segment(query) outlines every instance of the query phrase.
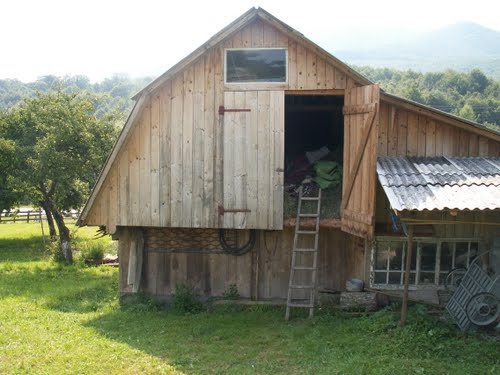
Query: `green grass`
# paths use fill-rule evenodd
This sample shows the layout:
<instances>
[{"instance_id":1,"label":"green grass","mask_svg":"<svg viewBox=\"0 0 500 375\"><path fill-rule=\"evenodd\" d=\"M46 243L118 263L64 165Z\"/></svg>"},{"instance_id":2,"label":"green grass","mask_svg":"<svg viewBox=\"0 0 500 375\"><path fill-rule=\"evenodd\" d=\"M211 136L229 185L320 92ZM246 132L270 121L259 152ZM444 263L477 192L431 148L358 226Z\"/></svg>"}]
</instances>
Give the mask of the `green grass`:
<instances>
[{"instance_id":1,"label":"green grass","mask_svg":"<svg viewBox=\"0 0 500 375\"><path fill-rule=\"evenodd\" d=\"M410 309L409 324L403 329L397 328L398 310L386 310L370 315L356 318L321 310L313 320L299 318L285 323L283 309L272 307L241 308L234 306L216 306L209 312L183 315L163 308L144 297L121 304L117 296L117 269L104 267L63 266L53 263L42 249L38 226L30 224L0 224L0 373L4 374L148 374L443 374L500 374L499 343L478 335L460 333L449 323L437 321L425 314L421 305ZM85 229L77 232L82 243L92 237L92 231Z\"/></svg>"}]
</instances>

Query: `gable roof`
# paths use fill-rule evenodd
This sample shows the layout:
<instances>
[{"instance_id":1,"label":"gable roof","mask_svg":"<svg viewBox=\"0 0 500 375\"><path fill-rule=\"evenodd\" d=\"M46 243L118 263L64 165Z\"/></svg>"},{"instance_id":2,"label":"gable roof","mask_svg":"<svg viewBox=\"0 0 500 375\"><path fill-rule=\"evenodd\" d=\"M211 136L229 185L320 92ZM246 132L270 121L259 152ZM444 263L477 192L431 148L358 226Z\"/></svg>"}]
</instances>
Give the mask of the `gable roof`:
<instances>
[{"instance_id":1,"label":"gable roof","mask_svg":"<svg viewBox=\"0 0 500 375\"><path fill-rule=\"evenodd\" d=\"M399 157L379 157L377 161L377 173L379 181L390 203L392 209L397 211L450 210L489 210L500 209L500 157L409 157L401 156Z\"/></svg>"},{"instance_id":2,"label":"gable roof","mask_svg":"<svg viewBox=\"0 0 500 375\"><path fill-rule=\"evenodd\" d=\"M272 25L295 41L313 48L314 52L323 57L334 65L350 75L355 77L360 83L368 85L373 83L368 79L348 66L348 65L336 58L328 52L307 38L302 34L261 8L252 8L216 34L205 43L153 81L151 83L134 95L133 99L137 99L139 96L153 91L178 72L202 55L209 49L222 41L257 18L261 19Z\"/></svg>"}]
</instances>

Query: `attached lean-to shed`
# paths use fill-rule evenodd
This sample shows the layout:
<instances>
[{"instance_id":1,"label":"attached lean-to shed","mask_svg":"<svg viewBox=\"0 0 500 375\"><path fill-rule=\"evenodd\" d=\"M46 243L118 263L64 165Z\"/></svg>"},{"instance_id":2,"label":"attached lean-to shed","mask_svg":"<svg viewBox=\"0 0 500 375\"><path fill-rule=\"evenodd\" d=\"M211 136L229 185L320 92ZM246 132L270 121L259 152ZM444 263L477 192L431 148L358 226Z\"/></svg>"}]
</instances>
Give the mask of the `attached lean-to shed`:
<instances>
[{"instance_id":1,"label":"attached lean-to shed","mask_svg":"<svg viewBox=\"0 0 500 375\"><path fill-rule=\"evenodd\" d=\"M377 157L487 157L496 164L500 155L500 135L477 124L382 92L378 87L296 31L259 7L248 11L154 81L135 96L136 103L79 219L79 225L104 226L119 242L120 272L120 292L126 293L140 290L158 296L169 296L179 281L191 286L200 294L220 296L234 283L243 298L285 298L287 294L295 218L286 207L295 200L295 188L314 171L312 167L318 158L337 164L342 184L327 191L320 223L317 288L326 291L344 290L346 279L354 277L363 279L367 285L395 288L392 256L400 253L393 245L402 234L393 231L389 214L393 203L377 180ZM458 241L458 226L453 229L453 249L489 240L495 233L481 225L478 212L464 213L473 224L464 224L468 239ZM451 232L429 226L421 235L442 247ZM437 269L437 248L433 247L425 257L434 258L435 272L444 273L444 267ZM380 283L379 266L386 260L385 283ZM440 288L441 280L435 276L430 283L436 289ZM500 221L497 208L492 209L493 220ZM448 208L442 208L442 216L448 215ZM424 263L421 257L414 267Z\"/></svg>"}]
</instances>

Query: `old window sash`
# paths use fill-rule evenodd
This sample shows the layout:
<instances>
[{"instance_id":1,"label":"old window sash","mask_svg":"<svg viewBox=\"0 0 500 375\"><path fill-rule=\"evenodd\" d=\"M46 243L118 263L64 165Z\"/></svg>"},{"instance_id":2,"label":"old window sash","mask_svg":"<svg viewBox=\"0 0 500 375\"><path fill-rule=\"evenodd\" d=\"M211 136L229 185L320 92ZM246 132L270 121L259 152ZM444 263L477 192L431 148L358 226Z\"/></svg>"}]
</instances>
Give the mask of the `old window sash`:
<instances>
[{"instance_id":1,"label":"old window sash","mask_svg":"<svg viewBox=\"0 0 500 375\"><path fill-rule=\"evenodd\" d=\"M224 56L224 80L225 84L283 84L288 82L288 52L287 48L226 48Z\"/></svg>"},{"instance_id":2,"label":"old window sash","mask_svg":"<svg viewBox=\"0 0 500 375\"><path fill-rule=\"evenodd\" d=\"M480 240L476 238L445 238L433 239L416 237L414 241L414 250L412 258L410 273L410 285L414 288L439 287L443 285L447 273L454 268L467 268L472 260L479 252ZM398 289L403 287L404 270L407 242L406 238L390 237L377 237L372 246L370 268L370 286L377 288Z\"/></svg>"}]
</instances>

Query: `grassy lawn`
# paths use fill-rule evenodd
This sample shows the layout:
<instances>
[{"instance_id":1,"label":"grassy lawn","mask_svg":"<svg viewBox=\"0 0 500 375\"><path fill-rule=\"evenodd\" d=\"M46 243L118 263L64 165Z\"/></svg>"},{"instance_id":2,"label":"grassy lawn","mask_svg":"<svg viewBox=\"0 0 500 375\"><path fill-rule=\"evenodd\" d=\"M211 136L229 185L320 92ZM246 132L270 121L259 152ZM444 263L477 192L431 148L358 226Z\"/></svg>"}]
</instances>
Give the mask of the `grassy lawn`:
<instances>
[{"instance_id":1,"label":"grassy lawn","mask_svg":"<svg viewBox=\"0 0 500 375\"><path fill-rule=\"evenodd\" d=\"M161 308L157 303L140 298L134 303L120 304L117 294L117 269L106 267L63 266L53 263L42 249L39 224L0 224L0 374L148 374L433 374L500 374L500 347L498 342L478 335L459 333L450 323L438 321L425 315L423 305L411 308L408 326L403 329L397 328L398 310L385 310L368 316L354 317L321 310L313 320L297 319L285 323L283 309L266 307L240 308L233 306L219 306L213 310L196 314L183 314ZM79 242L89 241L93 234L90 229L78 230Z\"/></svg>"}]
</instances>

